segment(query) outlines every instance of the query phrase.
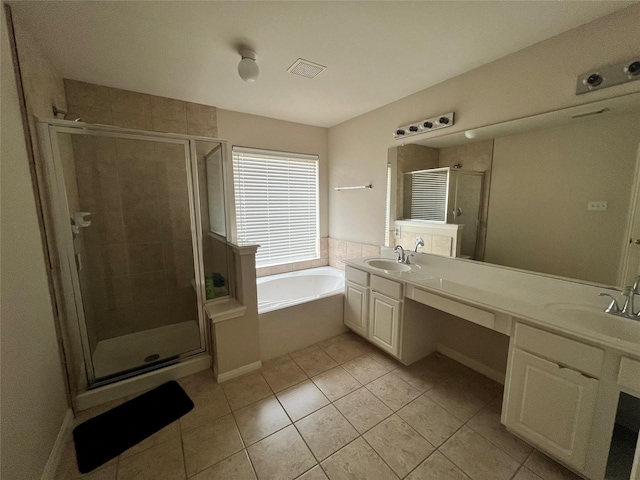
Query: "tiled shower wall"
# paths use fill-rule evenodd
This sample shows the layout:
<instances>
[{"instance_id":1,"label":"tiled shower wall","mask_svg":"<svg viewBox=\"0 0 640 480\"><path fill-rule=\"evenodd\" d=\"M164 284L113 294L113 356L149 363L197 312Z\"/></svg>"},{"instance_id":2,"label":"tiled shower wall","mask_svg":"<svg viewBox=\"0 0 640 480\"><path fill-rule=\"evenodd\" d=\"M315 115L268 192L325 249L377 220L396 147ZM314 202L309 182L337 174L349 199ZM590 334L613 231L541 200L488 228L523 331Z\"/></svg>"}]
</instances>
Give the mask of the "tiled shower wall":
<instances>
[{"instance_id":1,"label":"tiled shower wall","mask_svg":"<svg viewBox=\"0 0 640 480\"><path fill-rule=\"evenodd\" d=\"M68 110L77 114L86 122L152 131L187 134L210 137L217 137L217 112L215 107L108 87L66 79L64 81Z\"/></svg>"},{"instance_id":2,"label":"tiled shower wall","mask_svg":"<svg viewBox=\"0 0 640 480\"><path fill-rule=\"evenodd\" d=\"M97 340L101 340L174 323L197 319L197 304L192 282L194 276L184 146L141 141L74 136L73 145L81 210L92 212L92 226L83 230L91 305ZM64 79L68 110L81 116L83 121L151 131L189 134L212 137L217 137L217 113L214 107Z\"/></svg>"},{"instance_id":3,"label":"tiled shower wall","mask_svg":"<svg viewBox=\"0 0 640 480\"><path fill-rule=\"evenodd\" d=\"M91 226L83 229L89 292L84 292L91 304L98 341L179 322L197 319L197 305L195 293L191 282L194 277L193 256L184 146L175 144L76 135L72 138L81 211L91 212Z\"/></svg>"}]
</instances>

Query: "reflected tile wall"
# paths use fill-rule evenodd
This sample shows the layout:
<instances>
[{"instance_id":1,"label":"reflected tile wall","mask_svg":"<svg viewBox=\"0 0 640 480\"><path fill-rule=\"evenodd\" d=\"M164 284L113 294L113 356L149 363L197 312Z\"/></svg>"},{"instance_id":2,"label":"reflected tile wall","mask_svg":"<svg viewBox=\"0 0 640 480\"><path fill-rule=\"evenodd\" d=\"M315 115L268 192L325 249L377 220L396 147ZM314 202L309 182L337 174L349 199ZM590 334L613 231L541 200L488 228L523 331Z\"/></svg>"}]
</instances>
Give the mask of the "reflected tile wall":
<instances>
[{"instance_id":1,"label":"reflected tile wall","mask_svg":"<svg viewBox=\"0 0 640 480\"><path fill-rule=\"evenodd\" d=\"M74 136L73 141L77 180L81 210L92 212L92 225L84 230L89 281L87 293L95 310L97 337L101 340L175 323L197 319L197 300L192 284L194 269L185 157L183 146L149 141L83 136ZM126 95L118 100L124 102L131 100Z\"/></svg>"}]
</instances>

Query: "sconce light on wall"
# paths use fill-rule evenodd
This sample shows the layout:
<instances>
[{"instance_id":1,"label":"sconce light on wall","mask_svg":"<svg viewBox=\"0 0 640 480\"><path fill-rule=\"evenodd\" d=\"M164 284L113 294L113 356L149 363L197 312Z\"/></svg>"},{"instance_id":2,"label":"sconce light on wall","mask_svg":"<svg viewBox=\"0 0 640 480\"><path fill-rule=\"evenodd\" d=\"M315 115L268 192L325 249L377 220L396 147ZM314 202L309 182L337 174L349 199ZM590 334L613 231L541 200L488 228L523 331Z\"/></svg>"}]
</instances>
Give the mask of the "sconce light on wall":
<instances>
[{"instance_id":1,"label":"sconce light on wall","mask_svg":"<svg viewBox=\"0 0 640 480\"><path fill-rule=\"evenodd\" d=\"M450 112L439 116L419 121L406 126L398 127L394 132L394 138L397 139L413 135L436 130L454 125L454 112Z\"/></svg>"},{"instance_id":2,"label":"sconce light on wall","mask_svg":"<svg viewBox=\"0 0 640 480\"><path fill-rule=\"evenodd\" d=\"M241 59L238 65L238 72L240 77L246 82L255 82L259 75L259 68L256 62L256 54L254 51L246 49L240 50Z\"/></svg>"}]
</instances>

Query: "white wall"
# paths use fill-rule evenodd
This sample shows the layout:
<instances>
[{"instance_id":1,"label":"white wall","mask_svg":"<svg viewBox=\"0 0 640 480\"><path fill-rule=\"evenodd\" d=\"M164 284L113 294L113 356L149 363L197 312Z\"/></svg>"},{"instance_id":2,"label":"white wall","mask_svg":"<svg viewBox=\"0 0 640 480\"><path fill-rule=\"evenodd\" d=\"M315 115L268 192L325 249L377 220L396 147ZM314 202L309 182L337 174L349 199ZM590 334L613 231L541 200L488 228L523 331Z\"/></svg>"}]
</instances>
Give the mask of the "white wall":
<instances>
[{"instance_id":1,"label":"white wall","mask_svg":"<svg viewBox=\"0 0 640 480\"><path fill-rule=\"evenodd\" d=\"M372 244L383 244L387 149L402 142L393 140L392 133L397 126L452 110L456 112L456 125L437 134L446 134L580 104L640 91L640 82L634 82L579 96L574 95L576 77L592 68L637 56L640 43L640 5L633 6L537 44L474 70L350 120L329 129L329 229L330 237ZM347 195L332 190L335 185L362 185L370 182L374 185L372 190L354 191Z\"/></svg>"},{"instance_id":2,"label":"white wall","mask_svg":"<svg viewBox=\"0 0 640 480\"><path fill-rule=\"evenodd\" d=\"M320 237L328 236L328 202L327 193L328 171L328 157L327 152L328 132L326 128L311 126L226 110L217 109L218 137L228 141L230 155L233 145L299 153L314 154L319 156L319 199L320 221Z\"/></svg>"},{"instance_id":3,"label":"white wall","mask_svg":"<svg viewBox=\"0 0 640 480\"><path fill-rule=\"evenodd\" d=\"M1 477L9 479L35 479L40 477L68 408L59 357L46 270L32 185L6 24L3 8L1 22L1 90L2 104L0 113L1 129L0 151L1 155L1 255L2 261L0 298L1 310L0 364L1 380Z\"/></svg>"}]
</instances>

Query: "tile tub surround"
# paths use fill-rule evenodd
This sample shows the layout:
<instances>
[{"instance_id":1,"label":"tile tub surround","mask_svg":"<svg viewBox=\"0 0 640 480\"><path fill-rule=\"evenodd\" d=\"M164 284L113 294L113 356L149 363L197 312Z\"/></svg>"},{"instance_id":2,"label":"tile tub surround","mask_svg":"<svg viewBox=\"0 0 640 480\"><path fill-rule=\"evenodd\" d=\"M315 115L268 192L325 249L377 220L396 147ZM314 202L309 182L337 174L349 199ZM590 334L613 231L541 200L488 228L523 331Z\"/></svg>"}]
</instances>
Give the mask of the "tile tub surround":
<instances>
[{"instance_id":1,"label":"tile tub surround","mask_svg":"<svg viewBox=\"0 0 640 480\"><path fill-rule=\"evenodd\" d=\"M328 251L329 237L320 237L320 258L313 260L292 263L282 264L274 266L256 268L256 276L261 277L302 270L320 267L329 265L329 256Z\"/></svg>"},{"instance_id":2,"label":"tile tub surround","mask_svg":"<svg viewBox=\"0 0 640 480\"><path fill-rule=\"evenodd\" d=\"M69 111L77 114L86 122L158 132L178 133L217 138L217 112L216 107L186 102L178 100L72 80L64 79L65 92Z\"/></svg>"},{"instance_id":3,"label":"tile tub surround","mask_svg":"<svg viewBox=\"0 0 640 480\"><path fill-rule=\"evenodd\" d=\"M344 270L343 260L364 257L376 257L380 256L380 247L375 245L364 244L356 242L341 240L329 237L328 242L328 251L329 265L339 269Z\"/></svg>"},{"instance_id":4,"label":"tile tub surround","mask_svg":"<svg viewBox=\"0 0 640 480\"><path fill-rule=\"evenodd\" d=\"M440 480L499 479L571 480L579 478L506 431L499 421L501 386L444 356L432 355L410 367L403 366L354 335L346 333L269 362L263 369L218 385L209 370L178 380L195 404L193 411L90 474L83 476L77 472L73 443L67 443L56 479L72 480L79 478L114 480L179 479L210 480L214 478L235 479L288 479L397 478ZM474 414L467 422L448 410L451 400L440 395L428 396L430 391L447 382L464 384L465 398L481 398L481 405L473 404ZM418 395L403 406L385 403L384 388L372 384L389 374L396 379L388 385L404 382L407 390L416 390ZM303 367L318 357L318 352L322 352L334 362L325 362L325 373L337 368L342 374L322 377L322 373L309 377ZM119 400L82 413L76 424L123 402ZM330 402L324 390L341 396ZM293 365L301 367L292 375Z\"/></svg>"}]
</instances>

